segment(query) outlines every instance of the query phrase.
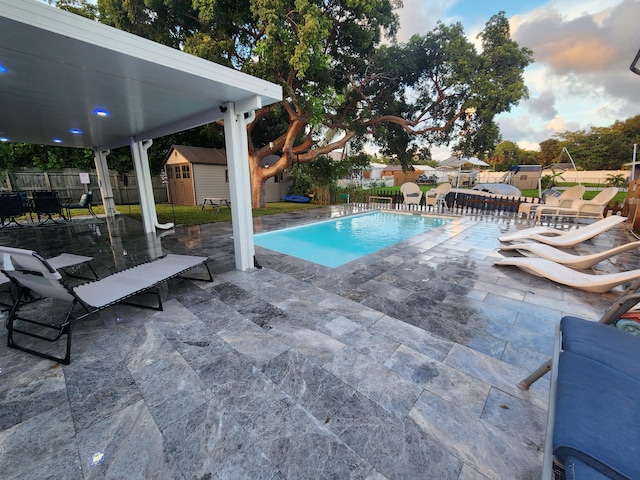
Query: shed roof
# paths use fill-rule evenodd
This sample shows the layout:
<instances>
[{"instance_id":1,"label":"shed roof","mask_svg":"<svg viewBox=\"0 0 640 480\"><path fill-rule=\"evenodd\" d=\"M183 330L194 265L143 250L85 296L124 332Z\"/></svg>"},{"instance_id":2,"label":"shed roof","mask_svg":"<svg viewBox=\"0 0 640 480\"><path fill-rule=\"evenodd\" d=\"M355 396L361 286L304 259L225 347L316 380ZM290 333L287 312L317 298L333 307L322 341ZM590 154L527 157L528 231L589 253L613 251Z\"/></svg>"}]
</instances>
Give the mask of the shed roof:
<instances>
[{"instance_id":1,"label":"shed roof","mask_svg":"<svg viewBox=\"0 0 640 480\"><path fill-rule=\"evenodd\" d=\"M217 149L202 147L179 145L173 145L165 158L164 163L166 163L170 158L172 152L176 151L179 153L192 164L200 164L219 165L226 166L227 162L226 151L223 149Z\"/></svg>"}]
</instances>

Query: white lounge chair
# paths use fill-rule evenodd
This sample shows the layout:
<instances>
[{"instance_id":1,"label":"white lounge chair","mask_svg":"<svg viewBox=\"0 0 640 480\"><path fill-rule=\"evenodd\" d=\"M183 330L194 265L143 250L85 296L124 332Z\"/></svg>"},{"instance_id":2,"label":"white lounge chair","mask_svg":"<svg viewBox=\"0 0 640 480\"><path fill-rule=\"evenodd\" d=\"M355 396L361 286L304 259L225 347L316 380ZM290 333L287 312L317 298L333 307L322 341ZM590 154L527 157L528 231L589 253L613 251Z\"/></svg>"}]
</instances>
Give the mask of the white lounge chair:
<instances>
[{"instance_id":1,"label":"white lounge chair","mask_svg":"<svg viewBox=\"0 0 640 480\"><path fill-rule=\"evenodd\" d=\"M499 250L512 251L517 251L525 255L533 254L545 259L576 269L588 269L600 262L623 252L640 248L640 241L629 243L601 252L585 255L575 255L546 244L534 243L529 243L501 246Z\"/></svg>"},{"instance_id":2,"label":"white lounge chair","mask_svg":"<svg viewBox=\"0 0 640 480\"><path fill-rule=\"evenodd\" d=\"M413 182L406 182L401 185L400 190L403 195L404 199L404 204L414 204L419 205L422 199L423 193L419 186Z\"/></svg>"},{"instance_id":3,"label":"white lounge chair","mask_svg":"<svg viewBox=\"0 0 640 480\"><path fill-rule=\"evenodd\" d=\"M160 258L113 274L98 280L72 287L68 286L60 273L56 270L43 258L34 251L0 246L0 253L3 257L2 273L9 277L18 288L18 293L6 322L8 333L8 346L65 364L70 364L71 339L73 327L76 322L114 304L122 303L135 296L147 293L153 293L157 296L158 306L150 306L131 303L137 306L162 310L162 302L158 286L169 279L180 276L187 271L199 266L205 266L209 281L214 280L206 262L209 258L192 256L170 254ZM18 312L26 302L25 297L33 291L42 298L50 298L70 303L65 319L59 323L53 324L19 316ZM52 342L59 340L63 335L67 335L66 352L62 358L16 343L15 334L24 335L37 340ZM84 311L74 315L77 306L81 307Z\"/></svg>"},{"instance_id":4,"label":"white lounge chair","mask_svg":"<svg viewBox=\"0 0 640 480\"><path fill-rule=\"evenodd\" d=\"M575 229L564 231L549 227L541 226L524 229L520 231L498 237L501 242L506 242L526 240L533 240L550 245L558 247L571 247L576 245L608 230L625 221L626 217L615 215L611 215L603 219Z\"/></svg>"},{"instance_id":5,"label":"white lounge chair","mask_svg":"<svg viewBox=\"0 0 640 480\"><path fill-rule=\"evenodd\" d=\"M607 187L590 200L577 200L569 207L552 207L544 206L538 207L535 211L535 215L536 223L540 223L542 216L557 216L581 218L603 218L605 209L609 202L615 197L618 192L617 187Z\"/></svg>"},{"instance_id":6,"label":"white lounge chair","mask_svg":"<svg viewBox=\"0 0 640 480\"><path fill-rule=\"evenodd\" d=\"M447 194L451 191L452 187L450 183L443 183L435 188L428 191L425 198L425 205L429 207L435 207L436 210L443 209L446 205L445 201Z\"/></svg>"},{"instance_id":7,"label":"white lounge chair","mask_svg":"<svg viewBox=\"0 0 640 480\"><path fill-rule=\"evenodd\" d=\"M559 196L546 196L544 203L538 203L524 202L518 205L518 216L524 215L528 218L538 207L552 207L571 208L576 200L581 200L586 188L581 185L575 185L563 191Z\"/></svg>"},{"instance_id":8,"label":"white lounge chair","mask_svg":"<svg viewBox=\"0 0 640 480\"><path fill-rule=\"evenodd\" d=\"M622 272L605 274L591 274L582 272L565 266L543 258L517 257L508 257L494 263L495 265L504 266L516 266L536 275L553 281L557 283L594 293L605 293L617 286L640 278L640 269Z\"/></svg>"}]
</instances>

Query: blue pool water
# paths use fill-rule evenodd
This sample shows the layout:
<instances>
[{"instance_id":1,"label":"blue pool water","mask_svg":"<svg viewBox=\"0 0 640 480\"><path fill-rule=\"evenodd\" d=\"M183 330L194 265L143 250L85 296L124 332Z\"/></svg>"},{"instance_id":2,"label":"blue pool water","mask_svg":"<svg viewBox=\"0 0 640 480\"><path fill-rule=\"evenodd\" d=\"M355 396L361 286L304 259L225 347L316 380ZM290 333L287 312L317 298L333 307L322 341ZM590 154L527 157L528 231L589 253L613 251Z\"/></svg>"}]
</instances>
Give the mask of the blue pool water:
<instances>
[{"instance_id":1,"label":"blue pool water","mask_svg":"<svg viewBox=\"0 0 640 480\"><path fill-rule=\"evenodd\" d=\"M377 211L296 227L254 235L255 244L262 247L309 261L325 266L334 268L395 244L406 239L448 223L451 219L391 213Z\"/></svg>"}]
</instances>

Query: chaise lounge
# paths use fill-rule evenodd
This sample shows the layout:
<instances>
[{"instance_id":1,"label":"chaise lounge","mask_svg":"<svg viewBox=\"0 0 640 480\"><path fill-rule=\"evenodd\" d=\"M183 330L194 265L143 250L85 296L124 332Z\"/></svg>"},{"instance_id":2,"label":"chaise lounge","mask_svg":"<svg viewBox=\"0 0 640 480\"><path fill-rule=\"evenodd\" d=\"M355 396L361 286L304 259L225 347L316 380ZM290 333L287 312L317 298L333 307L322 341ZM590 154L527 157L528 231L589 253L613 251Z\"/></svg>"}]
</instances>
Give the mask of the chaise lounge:
<instances>
[{"instance_id":1,"label":"chaise lounge","mask_svg":"<svg viewBox=\"0 0 640 480\"><path fill-rule=\"evenodd\" d=\"M640 463L637 458L640 435L637 419L640 406L640 375L636 366L640 360L640 338L603 323L567 316L561 320L557 334L553 360L543 472L543 480L551 480L559 466L564 469L567 479L583 480L604 479L640 479Z\"/></svg>"},{"instance_id":2,"label":"chaise lounge","mask_svg":"<svg viewBox=\"0 0 640 480\"><path fill-rule=\"evenodd\" d=\"M577 200L569 207L555 207L541 206L535 210L535 219L537 224L541 222L543 216L552 216L573 217L577 219L584 218L604 218L604 213L605 209L611 200L615 197L618 192L617 187L608 187L601 191L592 200Z\"/></svg>"},{"instance_id":3,"label":"chaise lounge","mask_svg":"<svg viewBox=\"0 0 640 480\"><path fill-rule=\"evenodd\" d=\"M554 247L553 246L539 243L526 243L502 246L501 245L500 250L509 251L516 251L524 255L532 254L545 259L576 269L588 269L600 262L627 251L640 248L640 241L628 243L600 252L584 255L576 255Z\"/></svg>"},{"instance_id":4,"label":"chaise lounge","mask_svg":"<svg viewBox=\"0 0 640 480\"><path fill-rule=\"evenodd\" d=\"M494 264L500 266L516 266L535 275L548 279L557 283L590 292L597 293L604 293L609 291L615 287L640 278L640 269L626 271L614 273L600 274L591 274L576 270L543 258L519 257L509 257L495 262Z\"/></svg>"},{"instance_id":5,"label":"chaise lounge","mask_svg":"<svg viewBox=\"0 0 640 480\"><path fill-rule=\"evenodd\" d=\"M532 213L535 213L537 208L554 207L568 208L572 207L575 201L581 200L586 188L581 185L575 185L563 191L559 196L554 197L550 196L546 196L544 203L538 203L524 202L519 204L518 209L518 218L524 214L528 219Z\"/></svg>"},{"instance_id":6,"label":"chaise lounge","mask_svg":"<svg viewBox=\"0 0 640 480\"><path fill-rule=\"evenodd\" d=\"M6 321L8 332L8 346L14 348L65 364L70 364L72 331L76 322L112 305L125 302L133 297L148 293L156 294L158 305L149 307L138 303L130 303L131 305L162 310L162 301L158 287L162 283L172 278L180 277L186 272L199 266L205 267L208 275L207 281L214 281L207 263L208 257L169 254L161 258L129 268L98 280L72 287L67 284L61 274L42 257L34 251L8 247L0 247L0 255L4 255L2 272L18 287L18 293ZM35 293L43 299L49 298L69 303L69 308L64 319L58 323L53 324L19 316L19 311L26 303L31 293ZM27 336L36 341L55 342L65 335L67 336L65 356L59 357L16 342L16 334ZM83 310L75 315L77 306Z\"/></svg>"},{"instance_id":7,"label":"chaise lounge","mask_svg":"<svg viewBox=\"0 0 640 480\"><path fill-rule=\"evenodd\" d=\"M526 229L513 233L498 237L501 242L505 242L527 240L533 240L557 247L571 247L590 239L624 222L628 218L616 215L612 215L579 228L565 231L549 227L541 226Z\"/></svg>"}]
</instances>

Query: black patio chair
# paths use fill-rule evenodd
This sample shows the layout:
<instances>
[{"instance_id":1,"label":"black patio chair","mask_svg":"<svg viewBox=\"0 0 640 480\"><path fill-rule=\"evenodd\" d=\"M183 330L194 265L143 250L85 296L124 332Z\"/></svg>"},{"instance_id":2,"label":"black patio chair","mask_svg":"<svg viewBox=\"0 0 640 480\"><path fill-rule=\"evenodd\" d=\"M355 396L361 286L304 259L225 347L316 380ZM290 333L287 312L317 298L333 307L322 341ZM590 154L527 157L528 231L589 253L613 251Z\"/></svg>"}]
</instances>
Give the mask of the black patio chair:
<instances>
[{"instance_id":1,"label":"black patio chair","mask_svg":"<svg viewBox=\"0 0 640 480\"><path fill-rule=\"evenodd\" d=\"M53 215L58 215L62 220L66 221L61 200L60 199L57 191L33 191L33 207L38 219L39 225L41 225L48 221L55 223L61 223L53 219ZM41 220L42 216L46 216L45 220Z\"/></svg>"},{"instance_id":2,"label":"black patio chair","mask_svg":"<svg viewBox=\"0 0 640 480\"><path fill-rule=\"evenodd\" d=\"M71 220L71 214L70 210L86 209L91 216L96 219L98 219L92 208L92 204L93 198L92 190L89 190L81 196L79 202L75 204L68 203L64 206L67 211L67 217Z\"/></svg>"},{"instance_id":3,"label":"black patio chair","mask_svg":"<svg viewBox=\"0 0 640 480\"><path fill-rule=\"evenodd\" d=\"M14 223L19 226L21 226L15 218L25 215L27 213L22 196L16 193L12 193L10 194L4 194L0 195L0 226L5 226Z\"/></svg>"}]
</instances>

